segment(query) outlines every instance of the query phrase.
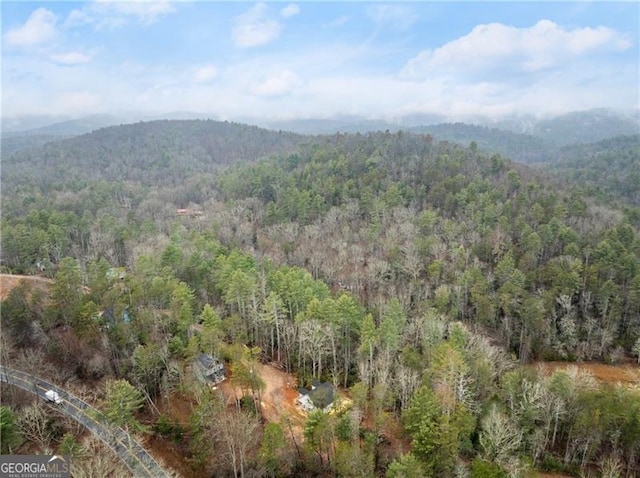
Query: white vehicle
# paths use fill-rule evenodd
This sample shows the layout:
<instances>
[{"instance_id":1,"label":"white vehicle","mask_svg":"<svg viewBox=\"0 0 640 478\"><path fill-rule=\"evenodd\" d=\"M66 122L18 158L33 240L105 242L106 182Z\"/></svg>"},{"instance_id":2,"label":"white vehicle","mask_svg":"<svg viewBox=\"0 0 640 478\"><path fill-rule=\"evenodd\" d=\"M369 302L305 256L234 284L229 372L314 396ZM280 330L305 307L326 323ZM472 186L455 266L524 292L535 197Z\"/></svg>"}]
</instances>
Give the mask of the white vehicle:
<instances>
[{"instance_id":1,"label":"white vehicle","mask_svg":"<svg viewBox=\"0 0 640 478\"><path fill-rule=\"evenodd\" d=\"M48 390L45 394L46 399L51 402L58 404L62 403L62 399L60 397L58 393L52 390Z\"/></svg>"}]
</instances>

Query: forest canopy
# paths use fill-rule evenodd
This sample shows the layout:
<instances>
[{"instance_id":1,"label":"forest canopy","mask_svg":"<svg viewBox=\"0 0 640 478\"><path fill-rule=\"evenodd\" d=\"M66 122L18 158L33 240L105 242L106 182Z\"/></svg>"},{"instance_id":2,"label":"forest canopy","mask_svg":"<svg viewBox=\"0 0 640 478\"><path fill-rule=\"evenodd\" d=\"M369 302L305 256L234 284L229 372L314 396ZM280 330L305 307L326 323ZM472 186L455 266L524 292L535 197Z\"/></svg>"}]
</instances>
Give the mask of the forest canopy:
<instances>
[{"instance_id":1,"label":"forest canopy","mask_svg":"<svg viewBox=\"0 0 640 478\"><path fill-rule=\"evenodd\" d=\"M55 278L48 297L16 287L2 303L3 340L13 363L27 350L39 348L66 380L118 380L122 389L136 388L136 403L153 403L184 384L184 367L200 352L224 358L254 407L262 385L251 373L258 358L275 362L305 386L322 379L348 393L352 408L337 414L311 413L306 423L303 448L294 456L280 456L274 444L288 439L284 425L261 427L249 410L224 414L214 398L199 398L183 443L195 469L238 473L248 467L279 477L307 472L316 476L385 476L453 476L461 470L478 477L516 475L531 467L572 472L609 466L631 475L640 470L640 399L637 388L597 386L590 377L566 370L546 375L522 364L544 360L625 362L640 356L640 214L633 184L638 164L637 137L624 137L569 150L555 165L533 169L472 143L465 147L424 134L383 132L305 136L213 121L160 121L111 128L17 152L3 160L2 268L7 272ZM390 423L400 424L408 449L387 444ZM208 443L231 447L226 460L213 454ZM3 409L3 421L12 430L15 412ZM231 432L225 436L210 427L207 417ZM171 427L164 421L157 428L171 435Z\"/></svg>"}]
</instances>

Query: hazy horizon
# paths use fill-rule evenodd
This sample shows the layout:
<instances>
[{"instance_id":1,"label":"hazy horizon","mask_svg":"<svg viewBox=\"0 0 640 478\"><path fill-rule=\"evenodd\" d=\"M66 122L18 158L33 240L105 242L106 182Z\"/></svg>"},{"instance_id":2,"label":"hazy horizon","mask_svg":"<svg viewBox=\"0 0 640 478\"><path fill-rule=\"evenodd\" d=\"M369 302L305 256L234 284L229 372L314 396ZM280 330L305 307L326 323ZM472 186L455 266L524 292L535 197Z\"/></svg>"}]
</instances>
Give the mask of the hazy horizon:
<instances>
[{"instance_id":1,"label":"hazy horizon","mask_svg":"<svg viewBox=\"0 0 640 478\"><path fill-rule=\"evenodd\" d=\"M598 108L635 111L639 106L638 4L632 3L504 3L468 2L464 3L272 2L2 2L3 119L24 116L80 117L93 114L128 115L170 115L179 112L232 120L245 118L278 120L353 116L390 121L411 114L437 114L449 120L494 119L525 115L552 116Z\"/></svg>"}]
</instances>

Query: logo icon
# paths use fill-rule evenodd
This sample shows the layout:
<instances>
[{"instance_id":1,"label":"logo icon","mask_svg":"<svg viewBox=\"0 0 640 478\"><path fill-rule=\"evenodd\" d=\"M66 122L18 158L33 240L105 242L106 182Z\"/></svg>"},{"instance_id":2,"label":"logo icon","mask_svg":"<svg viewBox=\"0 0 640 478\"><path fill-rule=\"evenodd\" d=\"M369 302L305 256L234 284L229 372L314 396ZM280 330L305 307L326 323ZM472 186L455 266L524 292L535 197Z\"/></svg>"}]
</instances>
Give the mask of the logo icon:
<instances>
[{"instance_id":1,"label":"logo icon","mask_svg":"<svg viewBox=\"0 0 640 478\"><path fill-rule=\"evenodd\" d=\"M65 457L57 455L53 455L48 461L47 463L50 463L57 460L61 461L64 463L66 463Z\"/></svg>"}]
</instances>

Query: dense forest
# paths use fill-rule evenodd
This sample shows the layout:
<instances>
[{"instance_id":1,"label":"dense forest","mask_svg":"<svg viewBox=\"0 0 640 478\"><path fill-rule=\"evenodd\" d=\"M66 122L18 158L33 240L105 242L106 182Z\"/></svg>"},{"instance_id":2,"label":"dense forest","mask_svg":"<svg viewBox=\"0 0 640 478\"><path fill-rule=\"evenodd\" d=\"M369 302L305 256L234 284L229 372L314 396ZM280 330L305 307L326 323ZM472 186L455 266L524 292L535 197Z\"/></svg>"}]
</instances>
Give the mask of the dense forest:
<instances>
[{"instance_id":1,"label":"dense forest","mask_svg":"<svg viewBox=\"0 0 640 478\"><path fill-rule=\"evenodd\" d=\"M570 148L535 169L498 154L479 138L465 146L440 140L435 133L385 132L308 136L216 121L159 121L114 127L2 156L2 267L7 273L41 275L54 280L48 293L17 286L2 303L2 363L54 377L62 385L79 387L107 410L112 384L124 381L139 394L138 412L127 425L142 434L164 437L181 453L192 476L298 476L479 477L526 476L536 469L578 476L636 476L640 471L640 391L636 385L605 385L575 368L546 373L530 363L544 361L627 363L640 359L640 212L638 200L638 136L622 137ZM311 411L304 426L303 443L298 443L286 422L260 421L262 380L255 371L257 362L274 363L307 387L315 380L330 381L348 401L330 413ZM45 416L38 422L20 394L7 392L3 384L2 453L30 444L42 450L56 450L91 461L76 429L57 416ZM243 393L237 409L225 407L219 393L199 385L189 372L193 359L203 352L221 358ZM175 423L158 410L165 398L178 392L194 398L187 423ZM538 140L517 146L535 152Z\"/></svg>"},{"instance_id":2,"label":"dense forest","mask_svg":"<svg viewBox=\"0 0 640 478\"><path fill-rule=\"evenodd\" d=\"M636 110L624 116L612 110L602 108L585 111L573 112L535 122L529 125L517 128L517 132L525 132L541 138L545 141L560 146L567 146L572 144L597 142L617 136L638 134L640 116ZM509 129L513 129L512 125Z\"/></svg>"},{"instance_id":3,"label":"dense forest","mask_svg":"<svg viewBox=\"0 0 640 478\"><path fill-rule=\"evenodd\" d=\"M562 148L556 156L556 161L549 165L554 170L582 185L591 196L596 195L611 199L619 199L622 205L627 204L640 207L640 167L640 134L626 136L619 136L594 143Z\"/></svg>"}]
</instances>

